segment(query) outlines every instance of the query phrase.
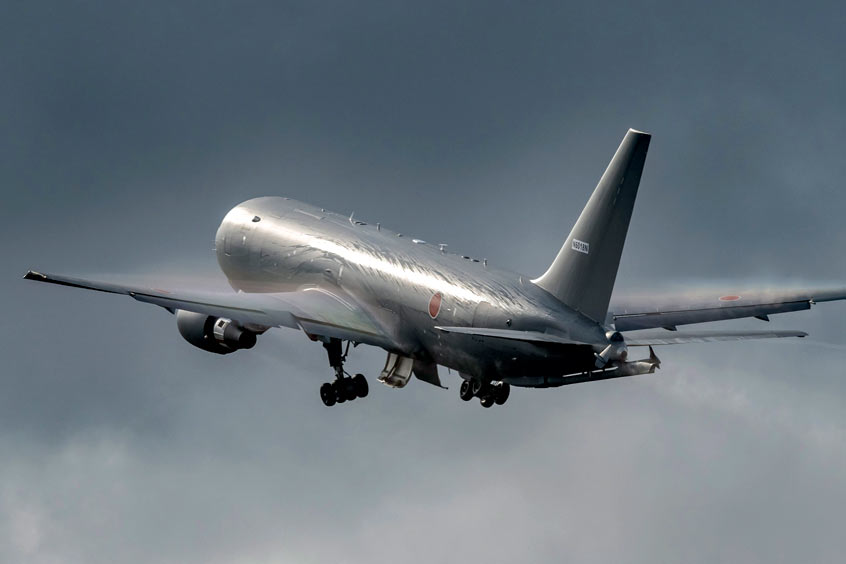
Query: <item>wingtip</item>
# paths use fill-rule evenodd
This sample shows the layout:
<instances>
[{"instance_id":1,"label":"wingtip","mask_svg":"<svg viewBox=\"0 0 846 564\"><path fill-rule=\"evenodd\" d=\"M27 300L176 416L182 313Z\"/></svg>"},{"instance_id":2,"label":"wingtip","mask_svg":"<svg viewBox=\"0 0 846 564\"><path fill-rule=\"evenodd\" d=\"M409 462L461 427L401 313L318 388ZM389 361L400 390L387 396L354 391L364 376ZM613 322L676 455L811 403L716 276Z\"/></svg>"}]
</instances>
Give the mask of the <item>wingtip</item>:
<instances>
[{"instance_id":1,"label":"wingtip","mask_svg":"<svg viewBox=\"0 0 846 564\"><path fill-rule=\"evenodd\" d=\"M32 270L28 270L23 278L29 280L42 281L47 279L47 276L39 272Z\"/></svg>"}]
</instances>

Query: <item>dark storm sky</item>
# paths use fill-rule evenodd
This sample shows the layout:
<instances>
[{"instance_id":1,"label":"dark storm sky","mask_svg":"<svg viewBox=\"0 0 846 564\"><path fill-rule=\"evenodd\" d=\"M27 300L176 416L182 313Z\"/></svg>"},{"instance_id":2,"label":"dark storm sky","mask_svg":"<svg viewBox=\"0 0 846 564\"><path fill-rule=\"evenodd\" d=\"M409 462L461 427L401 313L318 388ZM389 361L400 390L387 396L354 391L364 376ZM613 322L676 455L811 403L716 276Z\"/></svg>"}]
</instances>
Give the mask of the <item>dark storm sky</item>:
<instances>
[{"instance_id":1,"label":"dark storm sky","mask_svg":"<svg viewBox=\"0 0 846 564\"><path fill-rule=\"evenodd\" d=\"M846 11L842 3L645 3L614 5L547 3L428 3L7 2L0 6L0 183L3 195L3 364L0 391L0 562L470 562L842 561L846 495L846 304L825 304L806 312L773 318L771 327L805 329L812 337L797 343L712 344L660 349L664 369L652 376L544 391L516 391L506 407L485 411L457 400L457 376L445 375L448 393L415 381L399 392L372 384L369 398L328 411L316 391L330 375L323 350L292 330L267 334L252 351L216 358L182 342L168 313L126 299L21 281L27 268L82 275L113 274L162 281L208 274L220 279L212 250L214 230L228 209L251 196L284 195L361 217L534 276L551 261L628 126L654 133L616 288L663 292L693 286L846 285L845 177ZM353 354L348 368L375 376L384 361L382 353L361 347Z\"/></svg>"}]
</instances>

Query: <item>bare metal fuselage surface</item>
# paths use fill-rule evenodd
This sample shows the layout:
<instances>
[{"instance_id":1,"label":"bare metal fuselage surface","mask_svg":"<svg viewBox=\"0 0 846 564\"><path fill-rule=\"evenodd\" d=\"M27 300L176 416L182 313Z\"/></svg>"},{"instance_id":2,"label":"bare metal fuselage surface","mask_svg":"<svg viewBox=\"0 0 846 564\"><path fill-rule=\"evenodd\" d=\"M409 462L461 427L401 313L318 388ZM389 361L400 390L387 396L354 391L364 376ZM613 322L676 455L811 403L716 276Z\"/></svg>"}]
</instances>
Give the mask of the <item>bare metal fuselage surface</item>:
<instances>
[{"instance_id":1,"label":"bare metal fuselage surface","mask_svg":"<svg viewBox=\"0 0 846 564\"><path fill-rule=\"evenodd\" d=\"M548 346L544 344L444 332L435 327L443 326L497 328L520 331L536 331L580 342L601 342L606 338L603 326L569 308L521 275L492 268L483 262L445 252L442 248L369 224L286 198L266 197L246 201L227 213L215 237L218 262L234 289L251 293L272 293L314 288L330 293L365 310L390 338L387 342L377 339L369 343L420 361L441 364L471 377L486 380L505 380L517 385L542 386L550 377L594 370L594 349L588 345Z\"/></svg>"}]
</instances>

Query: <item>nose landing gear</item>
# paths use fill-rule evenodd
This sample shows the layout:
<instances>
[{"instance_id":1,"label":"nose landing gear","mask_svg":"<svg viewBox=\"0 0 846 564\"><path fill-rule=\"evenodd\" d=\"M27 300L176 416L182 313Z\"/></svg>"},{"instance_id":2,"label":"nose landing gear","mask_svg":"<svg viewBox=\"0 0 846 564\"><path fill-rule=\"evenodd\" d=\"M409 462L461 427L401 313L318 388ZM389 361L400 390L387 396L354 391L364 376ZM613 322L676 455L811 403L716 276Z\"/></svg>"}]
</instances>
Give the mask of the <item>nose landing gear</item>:
<instances>
[{"instance_id":1,"label":"nose landing gear","mask_svg":"<svg viewBox=\"0 0 846 564\"><path fill-rule=\"evenodd\" d=\"M488 408L495 404L502 405L506 402L510 394L510 384L503 382L495 382L487 383L477 379L468 379L463 381L459 389L459 396L464 401L468 401L475 397L479 397L481 406Z\"/></svg>"},{"instance_id":2,"label":"nose landing gear","mask_svg":"<svg viewBox=\"0 0 846 564\"><path fill-rule=\"evenodd\" d=\"M342 352L342 344L340 339L332 338L322 344L328 353L330 366L334 369L336 378L333 382L324 383L320 388L320 396L323 403L328 407L367 396L369 392L369 387L366 379L363 374L349 375L343 370L343 364L349 350L349 341L345 351Z\"/></svg>"}]
</instances>

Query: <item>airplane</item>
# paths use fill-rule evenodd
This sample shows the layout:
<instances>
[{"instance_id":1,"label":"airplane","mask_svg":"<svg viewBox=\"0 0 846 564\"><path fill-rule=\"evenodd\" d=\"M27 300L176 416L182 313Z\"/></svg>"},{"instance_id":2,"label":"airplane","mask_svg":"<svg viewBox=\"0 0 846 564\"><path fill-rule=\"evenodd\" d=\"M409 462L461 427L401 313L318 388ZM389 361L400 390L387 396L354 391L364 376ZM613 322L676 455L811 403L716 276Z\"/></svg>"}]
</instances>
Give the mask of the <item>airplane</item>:
<instances>
[{"instance_id":1,"label":"airplane","mask_svg":"<svg viewBox=\"0 0 846 564\"><path fill-rule=\"evenodd\" d=\"M642 298L611 302L612 292L651 137L648 133L629 129L566 240L548 269L535 279L495 268L486 261L449 252L445 244L431 244L355 218L283 197L261 197L242 202L226 214L215 236L215 253L232 291L210 292L187 289L124 285L28 271L25 279L128 296L161 307L175 315L178 331L189 343L211 353L226 354L253 347L264 332L277 327L298 329L325 348L335 378L319 387L321 401L328 407L368 396L369 386L364 374L349 375L343 367L352 345L364 344L382 348L388 355L377 380L392 388L404 388L413 377L443 389L438 367L446 367L460 374L459 397L466 402L477 397L484 408L506 403L512 387L545 388L653 373L661 366L653 346L699 342L807 336L799 330L680 332L677 326L748 317L769 321L769 315L809 309L814 303L846 299L846 288L806 290L736 292ZM635 361L629 358L629 347L647 347L648 356Z\"/></svg>"}]
</instances>

